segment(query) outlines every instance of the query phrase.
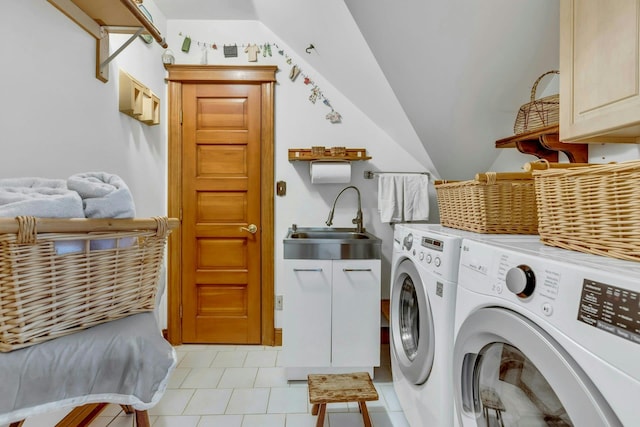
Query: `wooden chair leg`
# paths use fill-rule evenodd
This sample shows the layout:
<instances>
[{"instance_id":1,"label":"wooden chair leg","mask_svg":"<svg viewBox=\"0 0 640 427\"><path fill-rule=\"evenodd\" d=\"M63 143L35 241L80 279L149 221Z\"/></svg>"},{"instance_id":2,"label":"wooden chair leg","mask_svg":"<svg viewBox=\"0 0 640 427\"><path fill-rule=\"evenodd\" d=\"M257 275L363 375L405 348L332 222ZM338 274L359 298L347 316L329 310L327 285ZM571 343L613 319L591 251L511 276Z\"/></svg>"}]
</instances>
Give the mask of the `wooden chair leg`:
<instances>
[{"instance_id":1,"label":"wooden chair leg","mask_svg":"<svg viewBox=\"0 0 640 427\"><path fill-rule=\"evenodd\" d=\"M318 414L319 404L313 404L311 412L314 416Z\"/></svg>"},{"instance_id":2,"label":"wooden chair leg","mask_svg":"<svg viewBox=\"0 0 640 427\"><path fill-rule=\"evenodd\" d=\"M25 420L20 420L22 421L19 421L11 423L9 427L20 427L24 424Z\"/></svg>"},{"instance_id":3,"label":"wooden chair leg","mask_svg":"<svg viewBox=\"0 0 640 427\"><path fill-rule=\"evenodd\" d=\"M322 427L324 426L324 422L326 410L326 405L327 404L323 403L319 405L319 411L317 420L316 427Z\"/></svg>"},{"instance_id":4,"label":"wooden chair leg","mask_svg":"<svg viewBox=\"0 0 640 427\"><path fill-rule=\"evenodd\" d=\"M372 426L366 403L365 401L360 401L358 402L360 410L362 414L364 425L366 427L370 427Z\"/></svg>"},{"instance_id":5,"label":"wooden chair leg","mask_svg":"<svg viewBox=\"0 0 640 427\"><path fill-rule=\"evenodd\" d=\"M136 424L137 427L150 427L150 423L148 415L148 413L146 410L138 411L140 410L135 410L135 414Z\"/></svg>"},{"instance_id":6,"label":"wooden chair leg","mask_svg":"<svg viewBox=\"0 0 640 427\"><path fill-rule=\"evenodd\" d=\"M125 413L128 414L133 414L135 411L131 405L120 405Z\"/></svg>"}]
</instances>

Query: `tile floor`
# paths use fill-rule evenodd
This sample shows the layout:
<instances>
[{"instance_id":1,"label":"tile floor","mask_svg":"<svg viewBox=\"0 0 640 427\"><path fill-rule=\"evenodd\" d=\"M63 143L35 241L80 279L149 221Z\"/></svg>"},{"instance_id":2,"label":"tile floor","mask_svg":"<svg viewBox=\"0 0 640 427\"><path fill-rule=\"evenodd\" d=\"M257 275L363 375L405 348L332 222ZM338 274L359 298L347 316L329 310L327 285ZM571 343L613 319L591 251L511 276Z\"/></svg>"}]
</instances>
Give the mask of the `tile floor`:
<instances>
[{"instance_id":1,"label":"tile floor","mask_svg":"<svg viewBox=\"0 0 640 427\"><path fill-rule=\"evenodd\" d=\"M151 427L315 427L316 417L311 414L306 381L287 382L280 363L281 347L248 346L188 345L176 347L178 364L170 380L165 394L159 403L149 411ZM409 427L394 391L390 369L389 346L384 344L381 348L381 367L375 370L374 383L380 397L378 401L367 403L373 427ZM328 405L325 427L355 427L364 426L356 403ZM93 423L90 427L129 427L133 425L133 417L123 413L118 405L109 405ZM27 420L23 427L51 427L64 416L64 412Z\"/></svg>"}]
</instances>

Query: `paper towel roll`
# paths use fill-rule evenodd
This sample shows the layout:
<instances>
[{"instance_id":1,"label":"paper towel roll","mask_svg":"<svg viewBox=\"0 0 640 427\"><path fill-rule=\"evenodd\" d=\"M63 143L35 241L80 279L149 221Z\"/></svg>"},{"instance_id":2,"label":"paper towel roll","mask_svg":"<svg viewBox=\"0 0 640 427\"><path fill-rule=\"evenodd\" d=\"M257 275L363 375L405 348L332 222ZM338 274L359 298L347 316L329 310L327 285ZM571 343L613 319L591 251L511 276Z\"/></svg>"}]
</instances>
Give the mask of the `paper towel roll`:
<instances>
[{"instance_id":1,"label":"paper towel roll","mask_svg":"<svg viewBox=\"0 0 640 427\"><path fill-rule=\"evenodd\" d=\"M322 184L349 183L351 180L351 163L347 161L318 161L310 163L310 168L311 184Z\"/></svg>"}]
</instances>

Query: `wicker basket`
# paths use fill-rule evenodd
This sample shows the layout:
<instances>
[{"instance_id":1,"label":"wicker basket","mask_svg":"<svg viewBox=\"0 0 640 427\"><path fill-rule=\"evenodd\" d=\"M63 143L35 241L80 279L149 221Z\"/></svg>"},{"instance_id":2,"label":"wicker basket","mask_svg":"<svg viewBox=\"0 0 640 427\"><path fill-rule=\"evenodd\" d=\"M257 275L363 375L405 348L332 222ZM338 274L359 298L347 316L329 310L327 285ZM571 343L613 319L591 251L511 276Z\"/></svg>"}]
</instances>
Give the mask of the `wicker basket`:
<instances>
[{"instance_id":1,"label":"wicker basket","mask_svg":"<svg viewBox=\"0 0 640 427\"><path fill-rule=\"evenodd\" d=\"M541 128L557 124L559 123L559 94L552 95L539 99L535 99L537 87L542 78L551 74L559 74L558 70L552 70L541 75L535 82L531 90L530 102L522 105L518 111L514 126L514 134L519 134L534 131Z\"/></svg>"},{"instance_id":2,"label":"wicker basket","mask_svg":"<svg viewBox=\"0 0 640 427\"><path fill-rule=\"evenodd\" d=\"M177 227L178 220L164 218L142 219L39 219L32 217L0 218L0 351L6 352L72 333L101 323L155 308L155 296L166 239L171 229Z\"/></svg>"},{"instance_id":3,"label":"wicker basket","mask_svg":"<svg viewBox=\"0 0 640 427\"><path fill-rule=\"evenodd\" d=\"M484 174L477 174L475 180L452 182L442 181L435 184L440 214L440 220L442 225L454 228L489 234L537 234L537 220L534 184L531 174L527 172L517 173L502 173L488 172Z\"/></svg>"},{"instance_id":4,"label":"wicker basket","mask_svg":"<svg viewBox=\"0 0 640 427\"><path fill-rule=\"evenodd\" d=\"M572 250L623 259L640 261L640 160L615 164L595 165L570 169L552 169L533 172L538 206L539 232L542 241L546 244Z\"/></svg>"}]
</instances>

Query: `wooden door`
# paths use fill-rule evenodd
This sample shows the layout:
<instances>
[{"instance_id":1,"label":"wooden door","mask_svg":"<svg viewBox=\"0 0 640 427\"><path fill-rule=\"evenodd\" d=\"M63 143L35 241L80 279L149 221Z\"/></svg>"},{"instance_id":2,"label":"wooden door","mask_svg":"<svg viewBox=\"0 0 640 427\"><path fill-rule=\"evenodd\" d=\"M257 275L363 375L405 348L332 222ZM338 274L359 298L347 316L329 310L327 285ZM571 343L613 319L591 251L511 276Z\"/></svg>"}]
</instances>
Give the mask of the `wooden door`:
<instances>
[{"instance_id":1,"label":"wooden door","mask_svg":"<svg viewBox=\"0 0 640 427\"><path fill-rule=\"evenodd\" d=\"M183 124L182 183L182 251L183 341L190 343L214 343L259 344L261 340L261 309L260 192L261 86L254 84L193 84L182 85Z\"/></svg>"},{"instance_id":2,"label":"wooden door","mask_svg":"<svg viewBox=\"0 0 640 427\"><path fill-rule=\"evenodd\" d=\"M169 235L167 285L167 338L174 345L191 342L212 343L259 343L272 346L281 341L281 333L274 328L274 116L274 95L276 66L168 65L168 216L181 217L181 227ZM258 229L254 235L242 229L254 224Z\"/></svg>"}]
</instances>

